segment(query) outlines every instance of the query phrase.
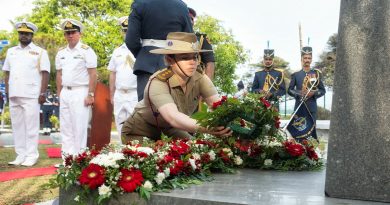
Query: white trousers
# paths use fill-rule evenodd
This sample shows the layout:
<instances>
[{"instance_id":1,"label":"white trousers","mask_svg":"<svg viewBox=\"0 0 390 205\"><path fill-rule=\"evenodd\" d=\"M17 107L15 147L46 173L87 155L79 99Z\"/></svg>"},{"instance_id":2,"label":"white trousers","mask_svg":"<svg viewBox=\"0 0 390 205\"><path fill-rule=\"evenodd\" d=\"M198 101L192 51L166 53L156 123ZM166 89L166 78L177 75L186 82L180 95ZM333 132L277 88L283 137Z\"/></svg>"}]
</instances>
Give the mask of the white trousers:
<instances>
[{"instance_id":1,"label":"white trousers","mask_svg":"<svg viewBox=\"0 0 390 205\"><path fill-rule=\"evenodd\" d=\"M116 90L114 96L114 113L116 126L118 133L119 139L118 139L121 144L121 131L123 123L123 122L127 120L133 112L135 107L138 102L137 90L131 91L126 93L119 90Z\"/></svg>"},{"instance_id":2,"label":"white trousers","mask_svg":"<svg viewBox=\"0 0 390 205\"><path fill-rule=\"evenodd\" d=\"M61 92L60 99L60 130L62 141L62 153L69 155L76 155L82 152L87 146L88 128L90 122L90 118L91 112L90 106L85 106L84 101L88 94L88 86L83 86L81 87L73 87L71 91L64 87Z\"/></svg>"},{"instance_id":3,"label":"white trousers","mask_svg":"<svg viewBox=\"0 0 390 205\"><path fill-rule=\"evenodd\" d=\"M37 98L11 97L10 100L10 110L12 129L15 146L15 151L18 158L26 158L26 160L37 160L39 156L38 147L40 117L39 119L40 106Z\"/></svg>"}]
</instances>

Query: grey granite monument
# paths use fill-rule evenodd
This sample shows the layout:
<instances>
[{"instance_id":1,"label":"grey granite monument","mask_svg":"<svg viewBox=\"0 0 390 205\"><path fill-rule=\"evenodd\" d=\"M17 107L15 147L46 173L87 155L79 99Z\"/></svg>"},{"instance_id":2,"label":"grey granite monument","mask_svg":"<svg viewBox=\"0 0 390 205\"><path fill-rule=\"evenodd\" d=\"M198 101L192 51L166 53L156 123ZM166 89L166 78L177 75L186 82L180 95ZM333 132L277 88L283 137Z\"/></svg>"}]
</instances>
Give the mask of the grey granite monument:
<instances>
[{"instance_id":1,"label":"grey granite monument","mask_svg":"<svg viewBox=\"0 0 390 205\"><path fill-rule=\"evenodd\" d=\"M366 0L362 1L350 0L341 0L338 40L333 102L329 141L325 190L326 194L331 197L390 202L390 75L390 0Z\"/></svg>"}]
</instances>

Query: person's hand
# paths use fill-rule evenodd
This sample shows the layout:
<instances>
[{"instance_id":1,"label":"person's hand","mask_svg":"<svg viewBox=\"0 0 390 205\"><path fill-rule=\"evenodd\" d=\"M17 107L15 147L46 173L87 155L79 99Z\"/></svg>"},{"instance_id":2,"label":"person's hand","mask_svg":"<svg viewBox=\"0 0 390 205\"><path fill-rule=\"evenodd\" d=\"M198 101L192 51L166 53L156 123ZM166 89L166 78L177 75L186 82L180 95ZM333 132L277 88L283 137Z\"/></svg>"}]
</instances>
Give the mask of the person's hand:
<instances>
[{"instance_id":1,"label":"person's hand","mask_svg":"<svg viewBox=\"0 0 390 205\"><path fill-rule=\"evenodd\" d=\"M88 95L85 99L84 102L86 107L87 106L92 106L94 102L94 97Z\"/></svg>"},{"instance_id":2,"label":"person's hand","mask_svg":"<svg viewBox=\"0 0 390 205\"><path fill-rule=\"evenodd\" d=\"M46 100L46 97L44 95L40 95L38 99L39 104L43 104Z\"/></svg>"},{"instance_id":3,"label":"person's hand","mask_svg":"<svg viewBox=\"0 0 390 205\"><path fill-rule=\"evenodd\" d=\"M230 128L222 126L218 126L220 127L216 127L208 129L206 133L220 137L224 137L231 136L233 132Z\"/></svg>"},{"instance_id":4,"label":"person's hand","mask_svg":"<svg viewBox=\"0 0 390 205\"><path fill-rule=\"evenodd\" d=\"M310 91L307 96L307 98L310 98L314 96L315 92L311 91Z\"/></svg>"}]
</instances>

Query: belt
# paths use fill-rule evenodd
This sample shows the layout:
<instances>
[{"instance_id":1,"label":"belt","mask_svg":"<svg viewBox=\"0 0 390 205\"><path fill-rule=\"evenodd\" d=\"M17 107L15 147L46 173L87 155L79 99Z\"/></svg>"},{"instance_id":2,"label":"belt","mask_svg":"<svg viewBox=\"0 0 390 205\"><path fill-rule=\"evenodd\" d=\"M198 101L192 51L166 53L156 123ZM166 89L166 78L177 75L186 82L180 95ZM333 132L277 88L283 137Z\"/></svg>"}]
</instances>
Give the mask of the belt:
<instances>
[{"instance_id":1,"label":"belt","mask_svg":"<svg viewBox=\"0 0 390 205\"><path fill-rule=\"evenodd\" d=\"M149 39L142 39L142 45L143 47L146 46L164 47L166 47L166 40Z\"/></svg>"},{"instance_id":2,"label":"belt","mask_svg":"<svg viewBox=\"0 0 390 205\"><path fill-rule=\"evenodd\" d=\"M88 88L88 86L63 86L63 89L72 90L74 90L80 88Z\"/></svg>"}]
</instances>

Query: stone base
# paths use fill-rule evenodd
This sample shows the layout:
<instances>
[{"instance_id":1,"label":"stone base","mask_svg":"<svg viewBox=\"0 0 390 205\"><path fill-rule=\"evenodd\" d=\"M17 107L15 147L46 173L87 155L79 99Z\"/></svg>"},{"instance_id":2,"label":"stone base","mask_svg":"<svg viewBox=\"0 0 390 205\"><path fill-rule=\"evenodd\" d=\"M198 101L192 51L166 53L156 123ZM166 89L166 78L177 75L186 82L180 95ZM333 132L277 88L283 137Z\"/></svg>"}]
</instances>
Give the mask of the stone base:
<instances>
[{"instance_id":1,"label":"stone base","mask_svg":"<svg viewBox=\"0 0 390 205\"><path fill-rule=\"evenodd\" d=\"M112 200L108 204L114 205L123 204L156 205L174 204L179 205L240 205L245 204L256 205L260 204L265 205L284 205L288 204L311 205L332 205L336 204L373 205L384 205L384 203L371 202L367 201L348 200L325 197L324 191L325 177L325 170L321 171L305 172L287 172L269 171L249 169L238 170L236 174L214 174L215 181L206 182L201 185L194 185L185 190L176 189L168 193L153 193L149 201L140 199L138 193L126 194ZM74 188L68 191L60 190L60 204L77 204L72 200L76 197Z\"/></svg>"}]
</instances>

